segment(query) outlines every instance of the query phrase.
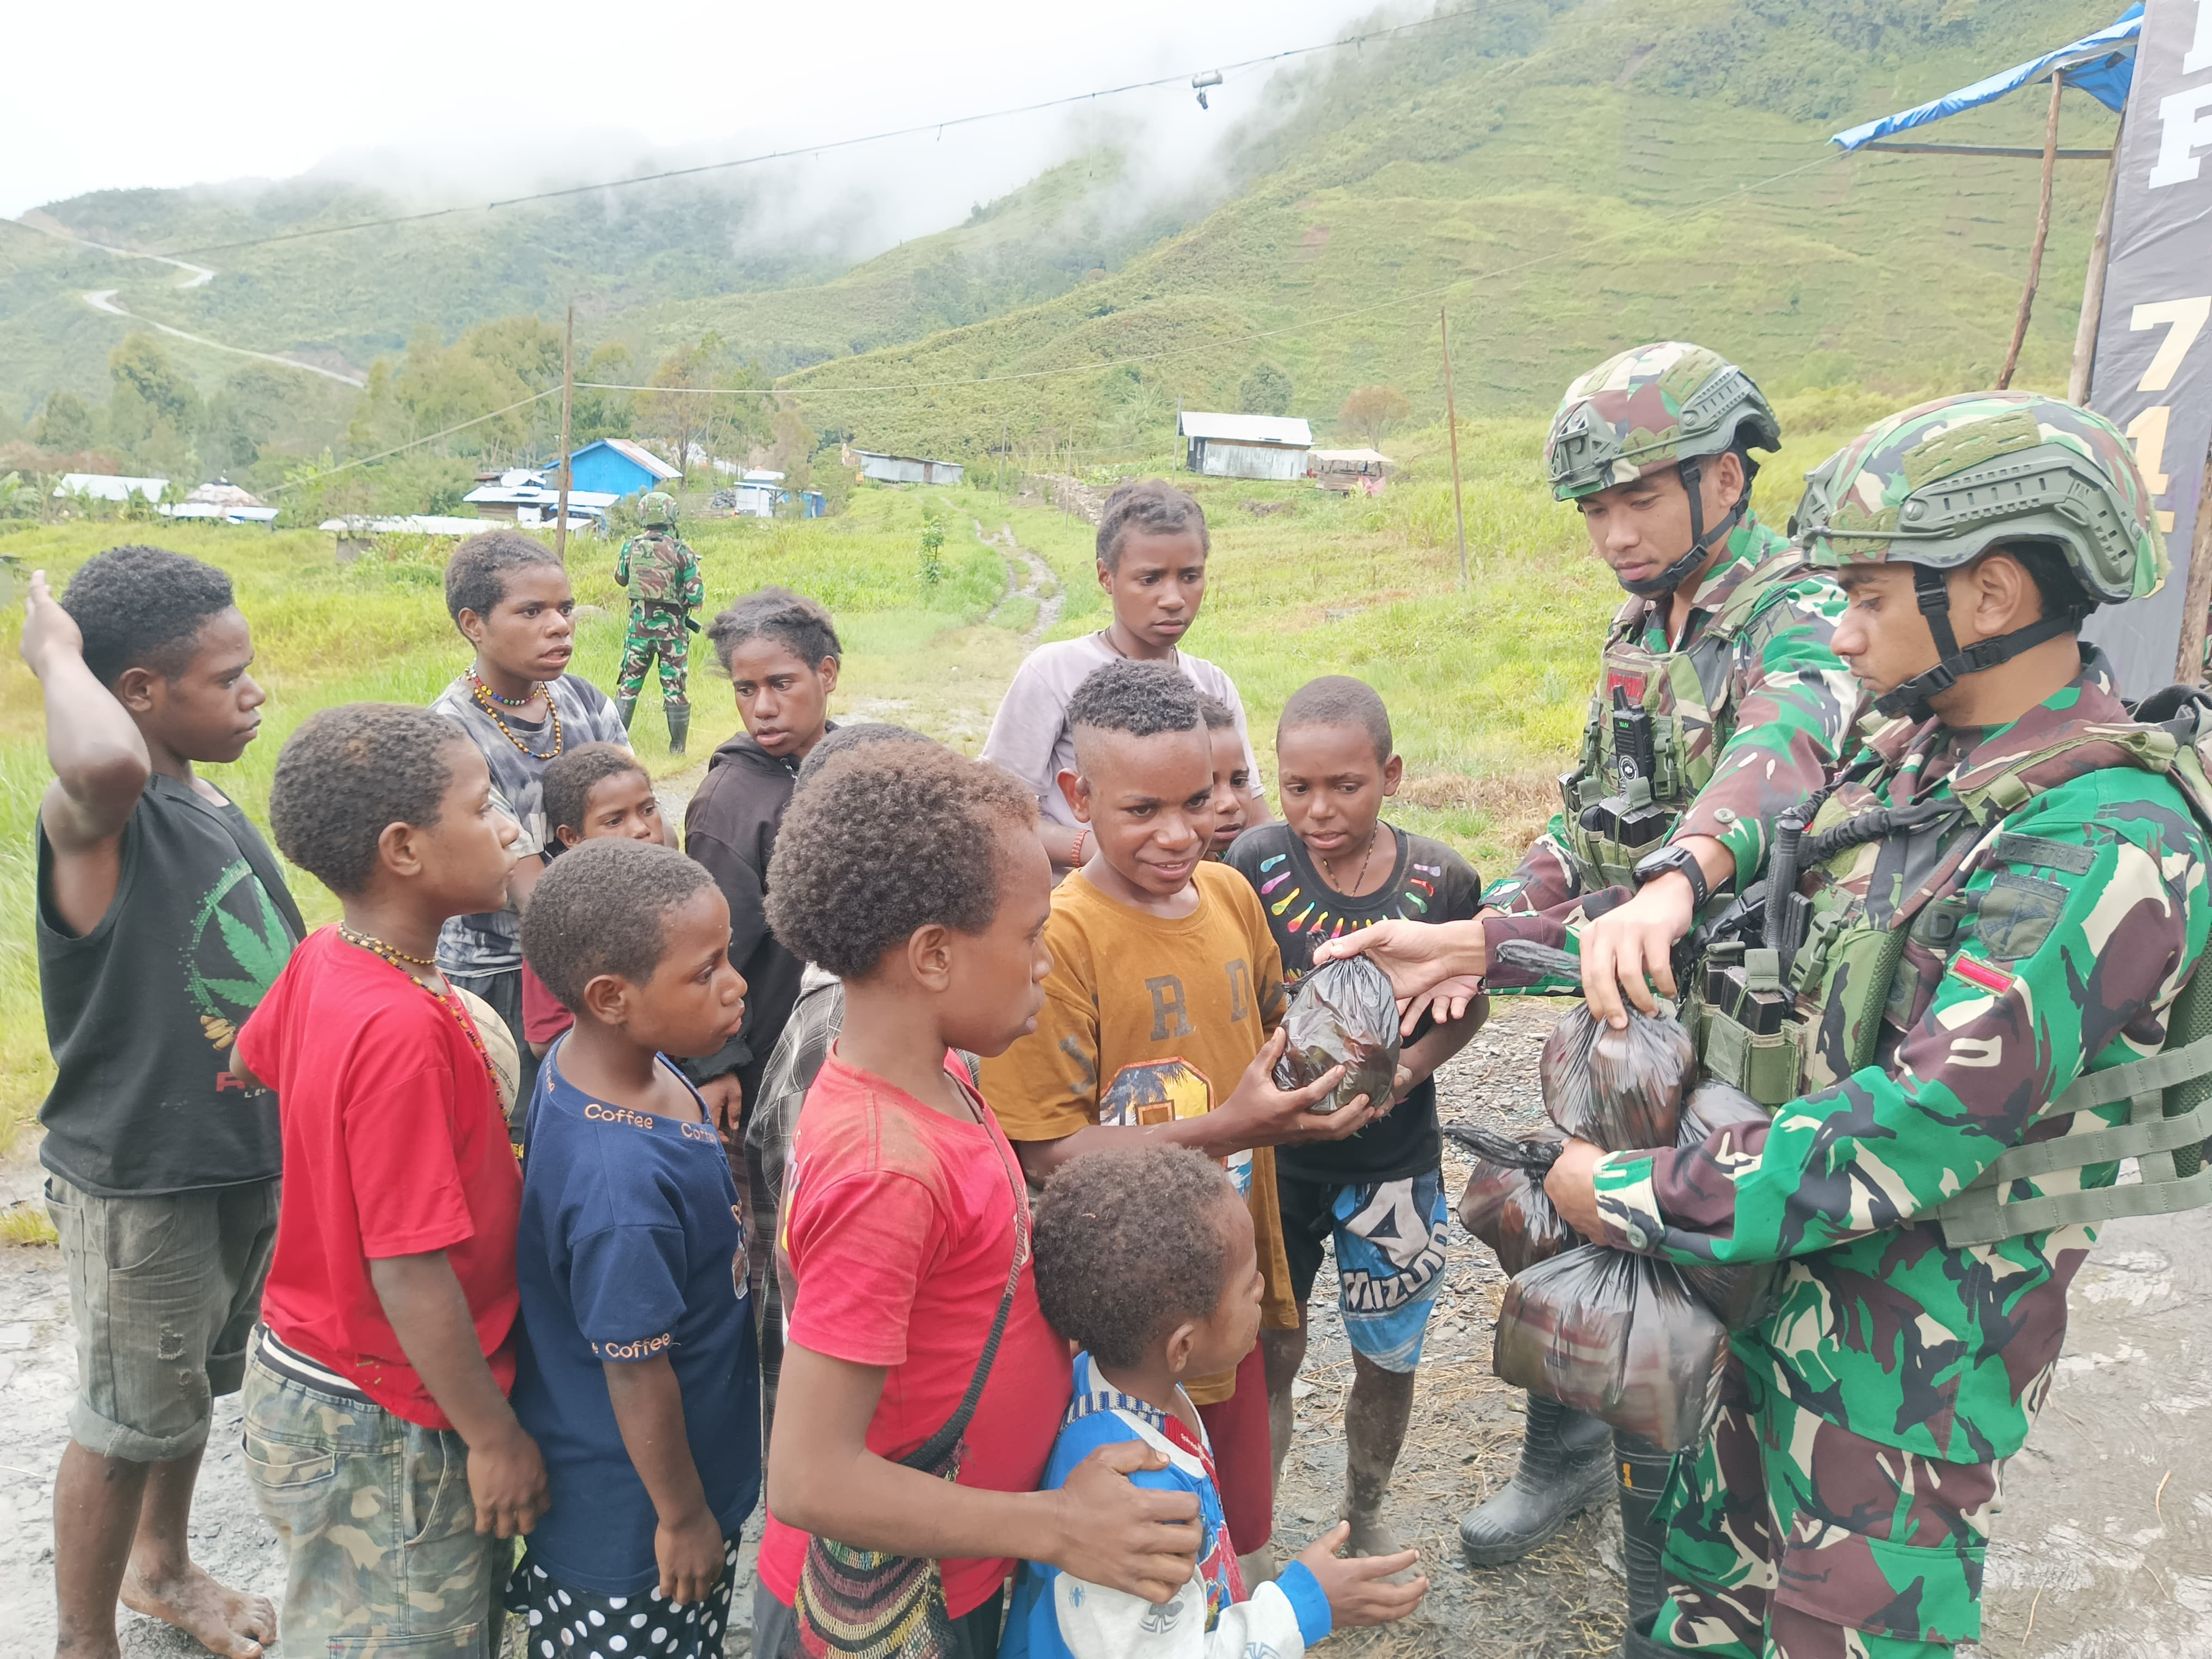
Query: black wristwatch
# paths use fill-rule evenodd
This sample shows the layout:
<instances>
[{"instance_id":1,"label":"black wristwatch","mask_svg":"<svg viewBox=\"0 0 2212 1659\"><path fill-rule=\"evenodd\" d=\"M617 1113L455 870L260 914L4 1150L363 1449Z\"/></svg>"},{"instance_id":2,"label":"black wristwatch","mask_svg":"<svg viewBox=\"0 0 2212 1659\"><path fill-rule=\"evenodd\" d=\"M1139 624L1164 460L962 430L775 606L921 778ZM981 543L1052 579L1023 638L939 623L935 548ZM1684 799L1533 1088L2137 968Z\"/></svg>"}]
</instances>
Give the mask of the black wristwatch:
<instances>
[{"instance_id":1,"label":"black wristwatch","mask_svg":"<svg viewBox=\"0 0 2212 1659\"><path fill-rule=\"evenodd\" d=\"M1688 848L1677 844L1662 847L1638 861L1632 867L1633 878L1639 890L1656 877L1669 871L1680 872L1688 880L1692 888L1693 913L1703 912L1711 897L1711 890L1698 859Z\"/></svg>"}]
</instances>

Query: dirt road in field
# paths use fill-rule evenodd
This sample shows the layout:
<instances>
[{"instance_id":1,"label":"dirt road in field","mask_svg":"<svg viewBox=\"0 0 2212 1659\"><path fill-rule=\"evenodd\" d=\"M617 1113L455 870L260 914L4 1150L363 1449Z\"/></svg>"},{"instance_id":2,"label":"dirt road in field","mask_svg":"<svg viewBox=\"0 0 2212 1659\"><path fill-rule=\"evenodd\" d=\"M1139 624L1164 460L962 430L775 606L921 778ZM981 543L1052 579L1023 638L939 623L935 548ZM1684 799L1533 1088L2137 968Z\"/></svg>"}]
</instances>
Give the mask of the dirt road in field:
<instances>
[{"instance_id":1,"label":"dirt road in field","mask_svg":"<svg viewBox=\"0 0 2212 1659\"><path fill-rule=\"evenodd\" d=\"M2050 1401L2026 1449L2010 1466L1987 1573L1984 1639L1977 1650L1995 1659L2212 1659L2212 1212L2112 1226L2075 1283L2068 1346ZM1394 1491L1391 1518L1401 1539L1419 1547L1434 1586L1422 1613L1396 1626L1334 1638L1326 1651L1382 1659L1511 1659L1611 1654L1619 1640L1622 1595L1618 1518L1610 1505L1580 1517L1557 1540L1514 1567L1477 1571L1464 1565L1455 1543L1459 1515L1511 1477L1522 1424L1518 1397L1489 1375L1492 1330L1504 1279L1492 1259L1453 1224L1448 1280L1431 1324L1412 1428ZM0 1249L0 1659L52 1652L52 1495L76 1375L62 1264L52 1246ZM1298 1427L1278 1504L1278 1546L1291 1552L1334 1523L1343 1477L1342 1408L1352 1367L1326 1264L1316 1291L1310 1353L1297 1404ZM1491 1025L1437 1077L1443 1115L1510 1130L1534 1129L1542 1117L1534 1060L1561 1004L1502 998ZM193 1550L203 1564L228 1581L275 1594L283 1581L278 1548L245 1486L235 1399L219 1401L194 1516ZM1033 644L1058 613L1059 585L1036 555L976 527L1009 561L1006 605L1036 604L1020 631ZM203 1651L167 1627L125 1613L123 1650L135 1659ZM26 1151L0 1170L0 1205L35 1200L40 1173ZM704 761L657 781L665 810L678 816L704 769ZM733 1616L728 1654L749 1654L750 1547ZM1455 1199L1466 1161L1447 1144L1447 1175Z\"/></svg>"}]
</instances>

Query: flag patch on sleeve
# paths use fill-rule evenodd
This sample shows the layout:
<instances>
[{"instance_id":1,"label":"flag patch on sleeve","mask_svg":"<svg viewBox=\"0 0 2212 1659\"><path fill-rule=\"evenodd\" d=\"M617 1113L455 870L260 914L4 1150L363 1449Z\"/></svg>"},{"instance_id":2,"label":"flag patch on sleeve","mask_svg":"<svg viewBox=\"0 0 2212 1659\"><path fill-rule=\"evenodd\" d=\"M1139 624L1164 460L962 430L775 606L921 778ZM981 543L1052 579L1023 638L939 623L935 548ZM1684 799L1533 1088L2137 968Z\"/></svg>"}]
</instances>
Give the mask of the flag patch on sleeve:
<instances>
[{"instance_id":1,"label":"flag patch on sleeve","mask_svg":"<svg viewBox=\"0 0 2212 1659\"><path fill-rule=\"evenodd\" d=\"M1988 963L1961 955L1953 957L1948 971L1977 988L1990 993L2001 994L2010 990L2015 981L2012 975Z\"/></svg>"}]
</instances>

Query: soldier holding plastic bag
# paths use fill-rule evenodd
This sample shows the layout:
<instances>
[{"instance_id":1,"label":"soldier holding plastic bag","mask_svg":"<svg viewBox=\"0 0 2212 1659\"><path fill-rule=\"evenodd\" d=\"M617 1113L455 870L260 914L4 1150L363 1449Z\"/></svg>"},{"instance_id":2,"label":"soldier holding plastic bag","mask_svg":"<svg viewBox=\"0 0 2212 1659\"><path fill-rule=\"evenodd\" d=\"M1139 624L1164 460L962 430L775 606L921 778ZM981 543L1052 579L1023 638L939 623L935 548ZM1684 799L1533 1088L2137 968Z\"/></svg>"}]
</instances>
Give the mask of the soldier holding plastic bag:
<instances>
[{"instance_id":1,"label":"soldier holding plastic bag","mask_svg":"<svg viewBox=\"0 0 2212 1659\"><path fill-rule=\"evenodd\" d=\"M2201 1053L2156 1054L2206 1028L2187 981L2212 930L2206 882L2212 799L2193 741L2205 706L2168 695L2130 715L2078 627L2091 610L2153 592L2167 568L2148 494L2122 436L2103 418L2038 394L1983 393L1936 401L1881 422L1814 472L1797 520L1801 543L1850 595L1833 643L1891 722L1784 828L1771 880L1760 930L1709 956L1684 1005L1707 1073L1778 1105L1771 1124L1739 1125L1680 1150L1605 1152L1571 1139L1545 1182L1562 1217L1591 1240L1680 1264L1790 1262L1778 1310L1735 1341L1715 1432L1662 1498L1669 1600L1628 1642L1627 1654L1923 1656L1978 1638L1984 1556L2002 1462L2022 1447L2065 1336L2067 1288L2102 1219L2156 1206L2202 1154L2167 1150L2155 1103L2208 1071ZM2112 1187L2125 1153L2141 1153L2148 1191ZM1635 982L1630 1000L1656 1009L1652 988ZM1678 989L1662 960L1657 990Z\"/></svg>"},{"instance_id":2,"label":"soldier holding plastic bag","mask_svg":"<svg viewBox=\"0 0 2212 1659\"><path fill-rule=\"evenodd\" d=\"M1698 345L1667 341L1617 355L1574 381L1555 415L1545 455L1555 495L1577 507L1592 546L1629 595L1608 630L1577 767L1561 780L1562 807L1510 878L1492 885L1474 921L1437 925L1390 922L1323 949L1322 957L1367 951L1410 998L1407 1029L1433 998L1438 1019L1458 1018L1486 978L1492 989L1574 989L1576 979L1510 969L1496 955L1509 940L1563 947L1577 933L1592 1009L1619 1018L1621 977L1638 981L1689 931L1699 907L1760 866L1778 812L1815 790L1844 751L1863 706L1856 684L1828 646L1844 600L1826 574L1811 569L1748 506L1758 451L1779 446L1779 422L1758 386L1739 368ZM1540 1396L1530 1398L1520 1466L1510 1483L1464 1517L1461 1543L1474 1565L1498 1565L1522 1557L1620 1485L1639 1512L1666 1476L1667 1460L1650 1449L1616 1444L1602 1422Z\"/></svg>"}]
</instances>

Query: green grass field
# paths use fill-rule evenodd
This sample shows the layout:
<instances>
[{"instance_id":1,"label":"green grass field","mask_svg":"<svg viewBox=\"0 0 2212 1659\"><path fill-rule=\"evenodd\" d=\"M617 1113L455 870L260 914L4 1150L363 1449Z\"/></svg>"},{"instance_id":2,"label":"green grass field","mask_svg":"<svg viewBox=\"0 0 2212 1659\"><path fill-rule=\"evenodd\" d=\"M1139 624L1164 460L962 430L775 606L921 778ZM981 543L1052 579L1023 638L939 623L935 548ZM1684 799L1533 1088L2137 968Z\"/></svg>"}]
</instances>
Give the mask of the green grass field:
<instances>
[{"instance_id":1,"label":"green grass field","mask_svg":"<svg viewBox=\"0 0 2212 1659\"><path fill-rule=\"evenodd\" d=\"M1306 486L1196 482L1213 530L1209 596L1188 647L1227 668L1244 696L1266 775L1274 718L1291 690L1318 673L1353 672L1377 686L1390 706L1408 777L1393 817L1457 845L1487 878L1504 872L1544 816L1582 719L1597 634L1619 593L1587 555L1575 515L1550 501L1539 474L1540 424L1522 420L1462 426L1469 580L1461 585L1442 428L1393 445L1412 457L1407 472L1376 500L1328 496ZM686 533L701 555L712 608L769 581L816 596L834 611L848 652L836 713L902 721L975 753L1036 613L1030 602L1011 599L1006 561L975 538L1009 527L1064 583L1065 606L1051 636L1070 637L1103 624L1089 525L1024 499L982 489L862 489L845 515L813 521L695 523ZM428 702L466 659L441 603L441 548L398 538L352 565L337 564L331 538L315 532L80 523L9 535L0 549L58 582L101 547L142 538L209 560L231 572L258 643L257 675L270 695L262 737L243 761L207 773L259 819L281 742L313 709L356 699ZM0 1142L32 1116L49 1080L32 937L33 816L46 781L39 690L19 657L20 585L0 623ZM1794 438L1763 474L1758 500L1771 518L1787 514L1802 471L1887 405L1839 392L1784 400L1781 413ZM569 550L580 616L575 672L611 685L623 623L608 544L582 540ZM737 723L704 651L694 675L693 765ZM638 749L661 775L684 769L667 758L655 687L648 687L635 724ZM918 549L925 512L941 514L948 526L941 580L925 586ZM302 908L313 922L336 914L328 894L295 872Z\"/></svg>"}]
</instances>

